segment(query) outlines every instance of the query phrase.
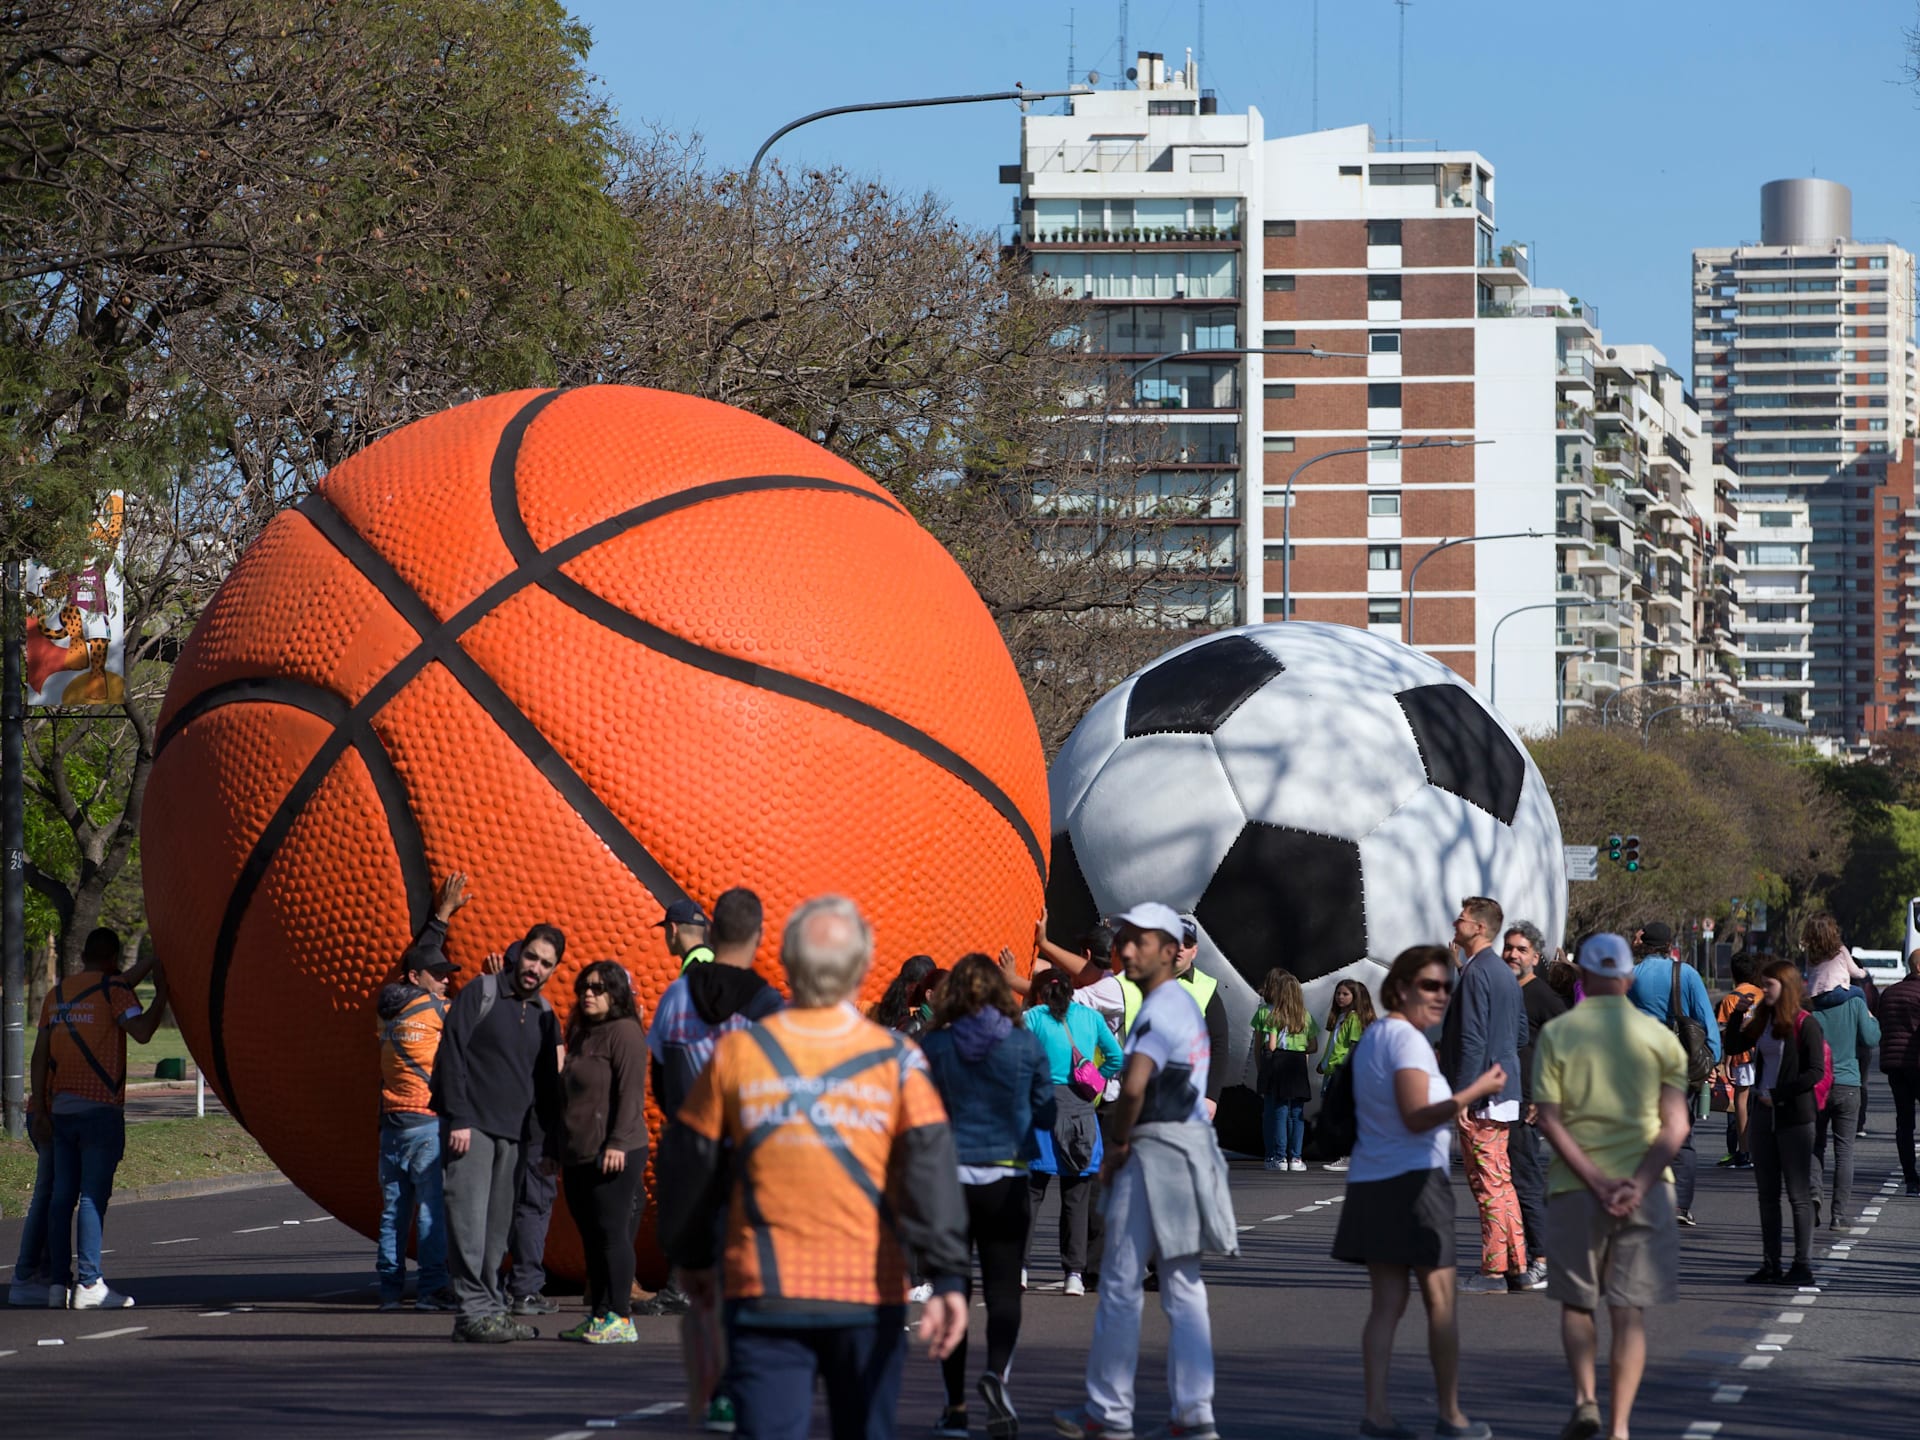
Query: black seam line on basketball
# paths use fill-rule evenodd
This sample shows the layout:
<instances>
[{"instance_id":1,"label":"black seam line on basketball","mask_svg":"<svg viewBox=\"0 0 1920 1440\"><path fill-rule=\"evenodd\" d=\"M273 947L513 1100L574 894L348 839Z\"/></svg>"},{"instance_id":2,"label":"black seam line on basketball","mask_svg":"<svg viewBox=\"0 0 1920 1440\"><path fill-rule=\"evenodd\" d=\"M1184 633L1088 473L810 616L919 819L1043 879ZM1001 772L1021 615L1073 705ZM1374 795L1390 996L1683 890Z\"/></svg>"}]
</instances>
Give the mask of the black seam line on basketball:
<instances>
[{"instance_id":1,"label":"black seam line on basketball","mask_svg":"<svg viewBox=\"0 0 1920 1440\"><path fill-rule=\"evenodd\" d=\"M241 1118L224 1041L226 987L240 922L296 815L317 790L358 726L372 732L371 718L433 661L480 676L519 725L493 717L517 744L527 738L578 781L531 724L456 643L459 636L516 593L537 583L541 574L643 523L694 505L738 494L789 489L826 491L893 505L893 501L856 486L815 477L768 475L714 482L651 501L596 524L541 553L537 564L505 577L443 623L322 495L312 494L297 507L303 516L358 569L421 638L421 643L387 672L337 723L341 727L311 760L255 844L229 897L209 973L208 1024L216 1080L226 1106ZM170 726L175 733L212 708L250 698L280 698L248 689L248 681L234 681L190 702ZM646 863L633 873L668 903L685 895L636 840L631 841ZM260 686L293 684L260 677ZM652 869L659 884L650 883L642 869ZM552 782L554 775L536 759L535 764ZM625 862L620 846L609 845Z\"/></svg>"},{"instance_id":2,"label":"black seam line on basketball","mask_svg":"<svg viewBox=\"0 0 1920 1440\"><path fill-rule=\"evenodd\" d=\"M975 792L1006 820L1027 850L1044 885L1047 869L1045 848L1012 799L979 768L920 729L886 711L817 683L702 647L608 602L553 566L538 584L556 599L628 639L693 668L814 705L876 731L954 775ZM518 450L528 428L544 407L563 393L556 390L527 403L504 428L490 468L490 492L497 527L515 560L522 568L537 564L544 557L519 508L517 477Z\"/></svg>"},{"instance_id":3,"label":"black seam line on basketball","mask_svg":"<svg viewBox=\"0 0 1920 1440\"><path fill-rule=\"evenodd\" d=\"M328 722L336 732L344 729L367 770L392 835L405 889L411 930L416 933L426 923L433 897L422 832L405 796L405 787L381 739L364 717L356 720L349 702L335 691L287 677L241 677L200 693L169 721L156 741L155 758L196 718L229 704L248 702L279 704L301 710Z\"/></svg>"}]
</instances>

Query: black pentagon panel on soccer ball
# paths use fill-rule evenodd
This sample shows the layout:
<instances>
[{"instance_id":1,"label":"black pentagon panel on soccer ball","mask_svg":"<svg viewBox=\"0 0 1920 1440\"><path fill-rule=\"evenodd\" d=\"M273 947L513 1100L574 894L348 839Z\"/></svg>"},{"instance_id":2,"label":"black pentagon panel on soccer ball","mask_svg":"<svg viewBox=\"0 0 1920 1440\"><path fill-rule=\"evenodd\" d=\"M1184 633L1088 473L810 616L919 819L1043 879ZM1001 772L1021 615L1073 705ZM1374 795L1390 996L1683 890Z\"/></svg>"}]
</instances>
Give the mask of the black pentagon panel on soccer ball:
<instances>
[{"instance_id":1,"label":"black pentagon panel on soccer ball","mask_svg":"<svg viewBox=\"0 0 1920 1440\"><path fill-rule=\"evenodd\" d=\"M1366 954L1363 876L1358 843L1253 821L1244 827L1212 876L1195 914L1206 934L1257 992L1269 968L1283 965L1304 983L1353 963Z\"/></svg>"},{"instance_id":2,"label":"black pentagon panel on soccer ball","mask_svg":"<svg viewBox=\"0 0 1920 1440\"><path fill-rule=\"evenodd\" d=\"M1097 905L1077 860L1070 832L1063 831L1053 836L1046 894L1048 935L1053 941L1070 950L1078 950L1083 936L1101 920Z\"/></svg>"},{"instance_id":3,"label":"black pentagon panel on soccer ball","mask_svg":"<svg viewBox=\"0 0 1920 1440\"><path fill-rule=\"evenodd\" d=\"M1211 733L1254 693L1285 669L1280 660L1246 636L1227 636L1196 647L1150 669L1138 678L1129 696L1126 729L1128 738L1157 733Z\"/></svg>"},{"instance_id":4,"label":"black pentagon panel on soccer ball","mask_svg":"<svg viewBox=\"0 0 1920 1440\"><path fill-rule=\"evenodd\" d=\"M1410 724L1423 759L1429 782L1511 824L1516 814L1525 781L1525 758L1494 717L1463 686L1441 683L1404 690L1395 696Z\"/></svg>"}]
</instances>

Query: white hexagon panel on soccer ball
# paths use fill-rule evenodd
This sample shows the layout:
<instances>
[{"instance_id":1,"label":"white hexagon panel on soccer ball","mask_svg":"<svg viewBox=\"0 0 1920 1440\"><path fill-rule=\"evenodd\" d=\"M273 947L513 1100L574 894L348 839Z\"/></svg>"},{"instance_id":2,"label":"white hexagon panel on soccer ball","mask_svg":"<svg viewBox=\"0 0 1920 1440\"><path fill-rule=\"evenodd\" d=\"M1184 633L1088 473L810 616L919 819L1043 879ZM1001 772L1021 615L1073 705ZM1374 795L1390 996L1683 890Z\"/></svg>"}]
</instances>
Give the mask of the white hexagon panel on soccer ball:
<instances>
[{"instance_id":1,"label":"white hexagon panel on soccer ball","mask_svg":"<svg viewBox=\"0 0 1920 1440\"><path fill-rule=\"evenodd\" d=\"M1098 914L1110 915L1133 904L1153 899L1186 910L1196 903L1214 869L1245 823L1209 735L1168 734L1124 739L1101 768L1076 809L1068 834Z\"/></svg>"},{"instance_id":2,"label":"white hexagon panel on soccer ball","mask_svg":"<svg viewBox=\"0 0 1920 1440\"><path fill-rule=\"evenodd\" d=\"M1528 920L1539 926L1551 945L1557 942L1565 921L1565 869L1558 824L1538 773L1529 766L1528 780L1511 826L1452 793L1429 786L1360 842L1369 955L1386 965L1404 948L1420 944L1449 945L1453 920L1464 897L1482 895L1497 899L1509 920Z\"/></svg>"},{"instance_id":3,"label":"white hexagon panel on soccer ball","mask_svg":"<svg viewBox=\"0 0 1920 1440\"><path fill-rule=\"evenodd\" d=\"M1056 756L1048 772L1052 831L1056 833L1066 831L1080 802L1126 735L1127 698L1133 685L1130 677L1095 703L1081 719Z\"/></svg>"}]
</instances>

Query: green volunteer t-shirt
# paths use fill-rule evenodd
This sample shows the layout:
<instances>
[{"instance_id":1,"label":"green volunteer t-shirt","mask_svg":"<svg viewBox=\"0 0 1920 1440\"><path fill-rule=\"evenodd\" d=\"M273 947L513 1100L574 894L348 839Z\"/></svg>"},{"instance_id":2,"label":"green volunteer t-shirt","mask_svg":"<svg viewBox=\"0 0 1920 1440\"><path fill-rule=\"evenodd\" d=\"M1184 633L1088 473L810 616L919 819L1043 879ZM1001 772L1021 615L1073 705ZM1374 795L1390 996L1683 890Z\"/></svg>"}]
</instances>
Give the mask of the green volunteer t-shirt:
<instances>
[{"instance_id":1,"label":"green volunteer t-shirt","mask_svg":"<svg viewBox=\"0 0 1920 1440\"><path fill-rule=\"evenodd\" d=\"M1625 996L1590 996L1542 1029L1536 1045L1533 1096L1536 1103L1557 1105L1567 1130L1599 1169L1610 1178L1630 1178L1660 1132L1660 1090L1665 1085L1686 1093L1686 1053L1670 1029L1636 1009ZM1556 1153L1550 1168L1549 1194L1558 1194L1582 1188L1579 1180Z\"/></svg>"}]
</instances>

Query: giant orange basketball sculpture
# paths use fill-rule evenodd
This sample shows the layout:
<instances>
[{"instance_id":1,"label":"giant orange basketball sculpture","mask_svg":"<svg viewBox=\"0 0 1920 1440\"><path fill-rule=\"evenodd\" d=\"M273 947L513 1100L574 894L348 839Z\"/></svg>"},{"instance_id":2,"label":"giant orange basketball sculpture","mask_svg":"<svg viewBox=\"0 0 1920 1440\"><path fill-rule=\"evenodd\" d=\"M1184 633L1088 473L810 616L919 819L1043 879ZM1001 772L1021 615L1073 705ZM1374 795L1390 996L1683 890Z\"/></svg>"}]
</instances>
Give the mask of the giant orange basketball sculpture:
<instances>
[{"instance_id":1,"label":"giant orange basketball sculpture","mask_svg":"<svg viewBox=\"0 0 1920 1440\"><path fill-rule=\"evenodd\" d=\"M1044 763L1029 705L993 621L955 563L883 488L819 447L773 424L714 403L646 389L604 387L495 396L410 425L338 467L315 495L275 519L222 586L184 650L166 697L142 834L147 907L186 1042L218 1092L285 1173L322 1206L370 1235L378 1228L375 993L430 908L434 881L463 869L475 898L453 921L448 951L466 977L534 921L557 922L569 936L565 965L547 990L564 1017L578 967L607 956L627 964L649 1015L678 968L653 925L668 902L745 884L762 895L770 923L759 967L776 979L778 928L793 904L822 891L853 895L873 922L879 956L870 993L909 955L1023 945L1043 904L1048 804ZM578 1241L559 1225L550 1252L567 1269Z\"/></svg>"}]
</instances>

